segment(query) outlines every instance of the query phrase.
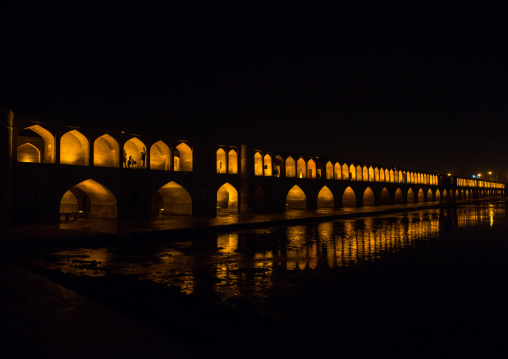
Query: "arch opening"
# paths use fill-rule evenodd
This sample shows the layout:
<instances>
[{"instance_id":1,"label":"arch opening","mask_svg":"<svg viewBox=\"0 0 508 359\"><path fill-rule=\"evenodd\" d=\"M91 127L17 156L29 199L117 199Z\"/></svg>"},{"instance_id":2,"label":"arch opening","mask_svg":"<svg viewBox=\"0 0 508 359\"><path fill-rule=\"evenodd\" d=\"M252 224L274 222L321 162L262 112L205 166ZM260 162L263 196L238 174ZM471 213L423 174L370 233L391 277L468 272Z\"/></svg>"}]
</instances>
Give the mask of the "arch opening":
<instances>
[{"instance_id":1,"label":"arch opening","mask_svg":"<svg viewBox=\"0 0 508 359\"><path fill-rule=\"evenodd\" d=\"M170 166L171 152L169 147L162 141L158 141L150 147L150 170L162 170L166 171L170 170Z\"/></svg>"},{"instance_id":2,"label":"arch opening","mask_svg":"<svg viewBox=\"0 0 508 359\"><path fill-rule=\"evenodd\" d=\"M305 209L306 207L306 196L302 189L299 186L295 185L289 191L286 197L286 208L289 209Z\"/></svg>"},{"instance_id":3,"label":"arch opening","mask_svg":"<svg viewBox=\"0 0 508 359\"><path fill-rule=\"evenodd\" d=\"M55 140L53 135L49 131L38 125L33 125L20 131L17 137L17 162L36 162L37 158L39 163L54 163L55 153ZM34 152L34 148L38 150ZM32 145L30 147L26 145Z\"/></svg>"},{"instance_id":4,"label":"arch opening","mask_svg":"<svg viewBox=\"0 0 508 359\"><path fill-rule=\"evenodd\" d=\"M89 164L89 146L88 139L82 134L78 130L73 130L66 133L61 137L60 142L60 163L63 164L73 165L88 166Z\"/></svg>"},{"instance_id":5,"label":"arch opening","mask_svg":"<svg viewBox=\"0 0 508 359\"><path fill-rule=\"evenodd\" d=\"M174 171L191 172L193 171L193 156L192 149L185 142L181 142L174 150Z\"/></svg>"},{"instance_id":6,"label":"arch opening","mask_svg":"<svg viewBox=\"0 0 508 359\"><path fill-rule=\"evenodd\" d=\"M386 187L384 187L381 192L380 197L380 204L390 204L390 195Z\"/></svg>"},{"instance_id":7,"label":"arch opening","mask_svg":"<svg viewBox=\"0 0 508 359\"><path fill-rule=\"evenodd\" d=\"M364 192L363 197L363 205L374 205L375 203L374 194L371 188L369 187L367 187Z\"/></svg>"},{"instance_id":8,"label":"arch opening","mask_svg":"<svg viewBox=\"0 0 508 359\"><path fill-rule=\"evenodd\" d=\"M324 186L319 192L317 198L317 207L320 208L333 208L334 206L334 197L330 189L326 186Z\"/></svg>"},{"instance_id":9,"label":"arch opening","mask_svg":"<svg viewBox=\"0 0 508 359\"><path fill-rule=\"evenodd\" d=\"M296 177L296 168L294 159L291 156L286 159L286 164L285 168L286 172L286 177Z\"/></svg>"},{"instance_id":10,"label":"arch opening","mask_svg":"<svg viewBox=\"0 0 508 359\"><path fill-rule=\"evenodd\" d=\"M217 192L217 214L224 213L238 213L238 193L235 187L228 183L226 183L220 187Z\"/></svg>"},{"instance_id":11,"label":"arch opening","mask_svg":"<svg viewBox=\"0 0 508 359\"><path fill-rule=\"evenodd\" d=\"M397 203L404 203L403 194L400 188L397 188L396 193L395 191L394 202Z\"/></svg>"},{"instance_id":12,"label":"arch opening","mask_svg":"<svg viewBox=\"0 0 508 359\"><path fill-rule=\"evenodd\" d=\"M238 172L238 157L237 152L233 149L231 149L228 153L228 173L231 174L237 174Z\"/></svg>"},{"instance_id":13,"label":"arch opening","mask_svg":"<svg viewBox=\"0 0 508 359\"><path fill-rule=\"evenodd\" d=\"M92 179L88 179L75 185L64 194L60 202L60 218L68 218L71 214L76 218L81 217L117 219L117 204L116 199L109 189Z\"/></svg>"},{"instance_id":14,"label":"arch opening","mask_svg":"<svg viewBox=\"0 0 508 359\"><path fill-rule=\"evenodd\" d=\"M411 188L408 190L407 199L407 203L412 203L416 202L414 200L414 194L412 189Z\"/></svg>"},{"instance_id":15,"label":"arch opening","mask_svg":"<svg viewBox=\"0 0 508 359\"><path fill-rule=\"evenodd\" d=\"M190 195L184 187L173 181L171 181L160 188L152 198L152 215L160 216L167 215L192 215L192 200Z\"/></svg>"},{"instance_id":16,"label":"arch opening","mask_svg":"<svg viewBox=\"0 0 508 359\"><path fill-rule=\"evenodd\" d=\"M117 141L113 137L108 134L104 134L96 139L94 142L94 146L93 157L94 166L101 167L119 167L119 146Z\"/></svg>"},{"instance_id":17,"label":"arch opening","mask_svg":"<svg viewBox=\"0 0 508 359\"><path fill-rule=\"evenodd\" d=\"M126 142L123 147L123 162L124 168L140 169L145 167L146 153L146 149L145 145L142 141L135 137Z\"/></svg>"},{"instance_id":18,"label":"arch opening","mask_svg":"<svg viewBox=\"0 0 508 359\"><path fill-rule=\"evenodd\" d=\"M351 187L347 187L343 194L342 201L342 205L345 206L356 206L356 196L352 188Z\"/></svg>"},{"instance_id":19,"label":"arch opening","mask_svg":"<svg viewBox=\"0 0 508 359\"><path fill-rule=\"evenodd\" d=\"M219 148L216 152L216 157L217 173L220 174L226 173L226 154L224 150L225 149Z\"/></svg>"}]
</instances>

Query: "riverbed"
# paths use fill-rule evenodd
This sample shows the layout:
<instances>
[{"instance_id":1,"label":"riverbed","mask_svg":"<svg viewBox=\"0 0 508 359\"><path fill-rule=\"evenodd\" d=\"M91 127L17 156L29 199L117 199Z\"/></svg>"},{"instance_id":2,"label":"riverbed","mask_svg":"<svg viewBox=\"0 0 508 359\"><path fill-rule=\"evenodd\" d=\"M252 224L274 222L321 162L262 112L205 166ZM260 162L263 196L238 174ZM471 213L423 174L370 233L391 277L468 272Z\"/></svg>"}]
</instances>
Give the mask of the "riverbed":
<instances>
[{"instance_id":1,"label":"riverbed","mask_svg":"<svg viewBox=\"0 0 508 359\"><path fill-rule=\"evenodd\" d=\"M508 316L506 304L508 237L508 219L504 200L442 208L435 208L316 223L184 236L178 238L117 241L108 244L93 242L89 245L48 247L39 246L10 253L12 258L63 285L218 358L259 357L297 358L352 355L356 357L497 357L507 350L504 338Z\"/></svg>"}]
</instances>

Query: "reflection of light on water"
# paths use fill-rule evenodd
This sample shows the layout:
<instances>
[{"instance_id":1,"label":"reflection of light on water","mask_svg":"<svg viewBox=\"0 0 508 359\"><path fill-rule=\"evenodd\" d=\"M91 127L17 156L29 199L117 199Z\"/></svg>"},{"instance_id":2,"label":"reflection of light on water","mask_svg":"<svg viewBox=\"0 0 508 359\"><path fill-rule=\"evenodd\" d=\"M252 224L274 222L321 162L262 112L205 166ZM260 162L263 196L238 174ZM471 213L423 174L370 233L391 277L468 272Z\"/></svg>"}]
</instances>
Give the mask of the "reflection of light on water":
<instances>
[{"instance_id":1,"label":"reflection of light on water","mask_svg":"<svg viewBox=\"0 0 508 359\"><path fill-rule=\"evenodd\" d=\"M437 236L444 222L460 228L480 224L494 226L494 217L505 212L504 208L473 206L458 207L456 212L435 210L411 212L406 214L381 216L361 219L332 221L314 224L235 232L217 235L216 240L202 238L195 242L190 241L144 247L140 245L93 249L83 248L49 253L45 260L36 260L34 265L44 268L82 276L104 276L110 274L136 275L141 279L177 287L186 294L212 291L224 301L240 297L258 300L266 299L273 290L285 290L290 284L288 277L298 275L302 271L347 267L362 261L373 261L383 257L387 253L399 252L404 248Z\"/></svg>"}]
</instances>

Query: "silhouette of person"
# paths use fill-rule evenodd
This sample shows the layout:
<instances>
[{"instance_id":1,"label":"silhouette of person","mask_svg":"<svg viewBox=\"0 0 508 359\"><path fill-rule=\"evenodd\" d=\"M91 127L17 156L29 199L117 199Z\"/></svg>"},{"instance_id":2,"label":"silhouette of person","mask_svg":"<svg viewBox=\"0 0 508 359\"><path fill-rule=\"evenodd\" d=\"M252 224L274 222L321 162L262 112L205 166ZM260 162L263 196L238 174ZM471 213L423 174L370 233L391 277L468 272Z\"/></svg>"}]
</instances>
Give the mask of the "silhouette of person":
<instances>
[{"instance_id":1,"label":"silhouette of person","mask_svg":"<svg viewBox=\"0 0 508 359\"><path fill-rule=\"evenodd\" d=\"M133 156L129 156L128 162L127 163L127 167L130 168L133 166L134 161L132 157Z\"/></svg>"},{"instance_id":2,"label":"silhouette of person","mask_svg":"<svg viewBox=\"0 0 508 359\"><path fill-rule=\"evenodd\" d=\"M146 153L146 149L144 146L143 149L141 153L141 168L145 168Z\"/></svg>"}]
</instances>

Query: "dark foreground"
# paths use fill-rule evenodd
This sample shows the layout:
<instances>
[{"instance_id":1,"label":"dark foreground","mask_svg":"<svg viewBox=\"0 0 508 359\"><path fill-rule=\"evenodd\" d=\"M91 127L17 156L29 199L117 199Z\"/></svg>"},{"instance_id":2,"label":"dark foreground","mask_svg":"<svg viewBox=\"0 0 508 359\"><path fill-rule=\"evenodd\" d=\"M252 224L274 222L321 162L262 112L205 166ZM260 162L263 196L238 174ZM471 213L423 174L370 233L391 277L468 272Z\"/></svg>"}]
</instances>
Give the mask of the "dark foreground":
<instances>
[{"instance_id":1,"label":"dark foreground","mask_svg":"<svg viewBox=\"0 0 508 359\"><path fill-rule=\"evenodd\" d=\"M352 229L339 221L334 222L329 232L320 227L305 226L302 237L296 238L292 228L276 228L260 232L239 233L237 248L226 252L220 242L210 245L208 238L182 239L186 244L157 242L110 244L105 252L115 254L101 261L92 253L104 251L103 247L90 247L92 252L67 248L49 251L43 248L9 253L11 257L61 284L138 321L157 331L218 358L260 357L268 358L341 357L406 357L411 358L506 357L508 347L506 343L508 290L508 224L504 202L471 205L452 211L427 210L398 216L351 220ZM160 263L169 257L171 265L161 267ZM190 267L183 265L181 259L188 260Z\"/></svg>"}]
</instances>

